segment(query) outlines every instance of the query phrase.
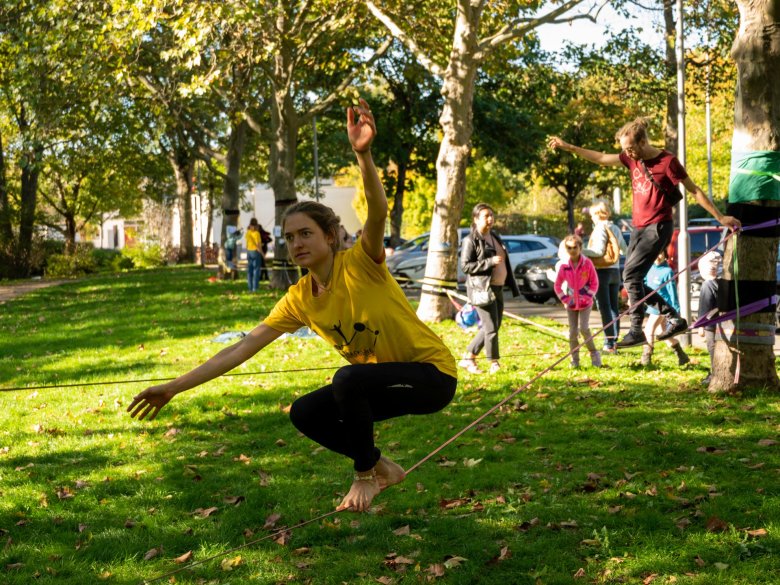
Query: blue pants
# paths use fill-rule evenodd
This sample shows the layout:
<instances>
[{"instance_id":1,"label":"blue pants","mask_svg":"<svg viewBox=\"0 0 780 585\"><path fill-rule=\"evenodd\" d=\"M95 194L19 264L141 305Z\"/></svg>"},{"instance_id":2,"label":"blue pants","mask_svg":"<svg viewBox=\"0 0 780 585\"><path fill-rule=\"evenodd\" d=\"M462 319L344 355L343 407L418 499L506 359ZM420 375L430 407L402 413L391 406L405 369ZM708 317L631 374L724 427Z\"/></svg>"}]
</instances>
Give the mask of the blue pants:
<instances>
[{"instance_id":1,"label":"blue pants","mask_svg":"<svg viewBox=\"0 0 780 585\"><path fill-rule=\"evenodd\" d=\"M603 268L597 269L599 287L595 296L601 318L602 325L606 327L609 323L616 319L619 313L619 302L620 274L618 266L613 268ZM605 347L610 347L614 346L619 335L620 327L619 319L604 330L605 342Z\"/></svg>"},{"instance_id":2,"label":"blue pants","mask_svg":"<svg viewBox=\"0 0 780 585\"><path fill-rule=\"evenodd\" d=\"M259 251L253 250L247 252L248 269L247 272L248 290L255 293L258 289L258 285L260 276L261 262L261 255Z\"/></svg>"}]
</instances>

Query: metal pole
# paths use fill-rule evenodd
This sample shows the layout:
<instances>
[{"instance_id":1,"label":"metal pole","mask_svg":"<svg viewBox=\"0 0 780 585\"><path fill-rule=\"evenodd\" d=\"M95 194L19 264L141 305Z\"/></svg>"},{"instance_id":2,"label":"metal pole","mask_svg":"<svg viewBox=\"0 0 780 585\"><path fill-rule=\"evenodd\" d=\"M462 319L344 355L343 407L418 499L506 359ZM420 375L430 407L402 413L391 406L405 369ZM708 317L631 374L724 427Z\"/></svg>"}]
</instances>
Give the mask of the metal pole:
<instances>
[{"instance_id":1,"label":"metal pole","mask_svg":"<svg viewBox=\"0 0 780 585\"><path fill-rule=\"evenodd\" d=\"M710 2L708 1L706 6L707 24L706 42L707 48L705 78L705 110L706 132L707 156L708 184L708 198L713 202L713 172L712 149L711 107L711 71L710 52L711 32L709 24L709 12Z\"/></svg>"},{"instance_id":2,"label":"metal pole","mask_svg":"<svg viewBox=\"0 0 780 585\"><path fill-rule=\"evenodd\" d=\"M685 105L685 64L683 14L683 0L677 0L676 46L677 74L678 135L678 157L684 168L686 162ZM677 269L687 266L690 262L690 251L688 229L688 212L687 201L684 188L680 185L683 197L679 205L679 224ZM690 287L691 287L690 271L686 270L678 277L678 294L681 316L691 323ZM691 342L690 332L680 337L683 346L689 346Z\"/></svg>"},{"instance_id":3,"label":"metal pole","mask_svg":"<svg viewBox=\"0 0 780 585\"><path fill-rule=\"evenodd\" d=\"M200 170L201 166L198 160L196 160L196 170L198 209L198 228L200 243L200 264L202 268L205 267L205 256L203 232L203 217L202 200L201 183Z\"/></svg>"},{"instance_id":4,"label":"metal pole","mask_svg":"<svg viewBox=\"0 0 780 585\"><path fill-rule=\"evenodd\" d=\"M316 116L312 116L313 140L313 156L314 170L315 190L314 194L315 200L319 201L320 199L319 179L318 158L317 129L316 120Z\"/></svg>"}]
</instances>

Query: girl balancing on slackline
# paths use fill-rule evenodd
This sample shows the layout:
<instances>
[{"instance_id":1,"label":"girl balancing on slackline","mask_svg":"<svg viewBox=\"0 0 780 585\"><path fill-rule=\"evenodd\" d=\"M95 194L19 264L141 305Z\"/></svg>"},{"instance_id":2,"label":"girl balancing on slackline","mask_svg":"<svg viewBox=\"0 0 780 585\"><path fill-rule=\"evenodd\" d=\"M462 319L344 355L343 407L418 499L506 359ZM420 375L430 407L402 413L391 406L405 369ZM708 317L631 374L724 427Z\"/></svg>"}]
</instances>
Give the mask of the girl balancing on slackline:
<instances>
[{"instance_id":1,"label":"girl balancing on slackline","mask_svg":"<svg viewBox=\"0 0 780 585\"><path fill-rule=\"evenodd\" d=\"M198 367L168 383L151 387L136 395L127 409L133 417L155 419L161 408L176 395L215 378L240 365L283 334L307 325L332 345L351 364L341 367L334 375L330 384L297 399L290 408L290 419L299 430L317 443L354 460L355 479L337 510L367 511L374 497L385 488L404 480L405 470L382 454L374 444L373 423L407 414L429 414L440 410L452 400L457 385L455 360L440 338L420 321L385 265L383 238L388 203L369 150L377 129L367 103L361 99L358 107L347 109L347 132L362 174L368 213L360 240L349 250L340 250L339 233L340 220L329 207L313 201L301 201L284 210L282 229L292 261L309 270L274 307L264 321L234 345L223 350Z\"/></svg>"}]
</instances>

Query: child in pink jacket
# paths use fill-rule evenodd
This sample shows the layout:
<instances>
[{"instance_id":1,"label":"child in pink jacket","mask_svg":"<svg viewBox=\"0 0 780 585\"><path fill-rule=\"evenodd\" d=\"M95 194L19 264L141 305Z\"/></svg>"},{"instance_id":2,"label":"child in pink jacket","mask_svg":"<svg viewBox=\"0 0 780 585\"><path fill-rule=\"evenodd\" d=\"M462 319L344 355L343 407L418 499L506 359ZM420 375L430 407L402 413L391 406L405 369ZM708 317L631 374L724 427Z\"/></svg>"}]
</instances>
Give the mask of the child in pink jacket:
<instances>
[{"instance_id":1,"label":"child in pink jacket","mask_svg":"<svg viewBox=\"0 0 780 585\"><path fill-rule=\"evenodd\" d=\"M582 244L581 238L576 235L568 235L563 242L565 251L568 256L568 261L562 261L559 266L554 287L555 292L563 303L567 310L569 326L569 344L572 351L571 362L573 368L579 368L579 351L574 349L578 346L578 339L580 331L586 342L586 346L590 352L591 361L594 367L602 367L601 356L591 336L589 325L589 320L593 304L593 298L597 291L599 283L595 267L590 259L581 254Z\"/></svg>"}]
</instances>

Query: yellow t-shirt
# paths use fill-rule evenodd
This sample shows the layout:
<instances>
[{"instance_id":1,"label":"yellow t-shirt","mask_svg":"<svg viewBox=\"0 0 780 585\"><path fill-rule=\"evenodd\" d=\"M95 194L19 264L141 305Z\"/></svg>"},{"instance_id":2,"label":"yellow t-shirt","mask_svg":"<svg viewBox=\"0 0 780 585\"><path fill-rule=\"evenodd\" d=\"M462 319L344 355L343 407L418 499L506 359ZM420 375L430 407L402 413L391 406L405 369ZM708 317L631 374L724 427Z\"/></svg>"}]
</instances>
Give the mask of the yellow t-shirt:
<instances>
[{"instance_id":1,"label":"yellow t-shirt","mask_svg":"<svg viewBox=\"0 0 780 585\"><path fill-rule=\"evenodd\" d=\"M347 250L336 253L331 281L326 291L316 298L312 293L311 273L303 276L274 307L263 323L277 331L292 332L303 326L308 326L329 343L351 364L395 362L411 362L430 363L443 373L457 378L454 358L441 339L420 320L412 309L403 292L387 270L386 264L373 261L364 250L361 239L358 244Z\"/></svg>"},{"instance_id":2,"label":"yellow t-shirt","mask_svg":"<svg viewBox=\"0 0 780 585\"><path fill-rule=\"evenodd\" d=\"M260 249L260 245L261 239L259 231L251 230L247 230L246 235L247 251L257 251Z\"/></svg>"}]
</instances>

